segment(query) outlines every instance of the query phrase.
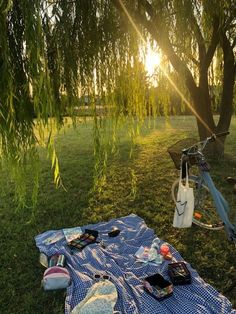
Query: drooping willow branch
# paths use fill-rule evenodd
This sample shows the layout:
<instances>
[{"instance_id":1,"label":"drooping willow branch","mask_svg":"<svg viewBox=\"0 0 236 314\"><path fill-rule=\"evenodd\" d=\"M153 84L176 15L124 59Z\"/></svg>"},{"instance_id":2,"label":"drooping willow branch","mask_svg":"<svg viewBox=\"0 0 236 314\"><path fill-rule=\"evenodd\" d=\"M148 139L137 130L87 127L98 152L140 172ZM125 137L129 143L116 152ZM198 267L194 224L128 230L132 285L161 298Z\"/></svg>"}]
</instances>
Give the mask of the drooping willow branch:
<instances>
[{"instance_id":1,"label":"drooping willow branch","mask_svg":"<svg viewBox=\"0 0 236 314\"><path fill-rule=\"evenodd\" d=\"M168 83L163 84L161 69L158 74L158 82L162 88L157 101L153 95L153 88L148 80L146 71L142 62L141 53L144 43L139 34L150 41L158 44L179 75L179 81L187 82L187 87L197 92L196 88L200 71L188 57L193 45L198 48L196 55L197 61L204 50L207 67L211 64L219 45L223 45L223 52L231 56L232 44L234 42L232 26L234 22L233 1L229 1L222 6L218 1L204 1L204 5L197 1L187 1L107 0L59 0L55 1L43 0L30 1L4 0L0 2L0 151L1 162L10 170L18 188L17 196L22 202L26 194L26 169L31 163L33 180L35 182L34 199L38 185L39 165L38 149L39 145L47 147L52 163L55 184L60 185L59 163L53 143L53 133L64 125L64 115L69 115L76 123L75 110L81 103L81 99L89 97L94 119L94 138L97 167L106 163L101 162L113 141L106 139L109 132L115 140L117 125L126 117L133 121L142 121L149 113L156 114L161 111L160 106L168 107L168 98L160 95L168 92ZM103 117L98 117L96 107L97 98L99 99L113 124ZM136 21L134 26L123 11L122 4ZM130 134L134 135L135 122L131 127ZM231 46L225 44L226 33ZM168 73L174 78L173 68ZM182 46L182 50L174 48Z\"/></svg>"}]
</instances>

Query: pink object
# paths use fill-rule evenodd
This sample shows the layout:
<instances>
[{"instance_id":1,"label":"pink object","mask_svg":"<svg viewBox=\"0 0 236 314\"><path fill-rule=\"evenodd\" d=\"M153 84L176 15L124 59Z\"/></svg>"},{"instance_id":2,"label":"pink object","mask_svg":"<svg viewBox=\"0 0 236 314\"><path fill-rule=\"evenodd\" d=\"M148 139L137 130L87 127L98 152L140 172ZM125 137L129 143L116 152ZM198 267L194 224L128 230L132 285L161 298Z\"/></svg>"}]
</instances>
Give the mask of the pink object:
<instances>
[{"instance_id":1,"label":"pink object","mask_svg":"<svg viewBox=\"0 0 236 314\"><path fill-rule=\"evenodd\" d=\"M163 255L167 255L170 251L169 247L167 246L169 245L164 244L162 245L161 245L160 249L160 253Z\"/></svg>"}]
</instances>

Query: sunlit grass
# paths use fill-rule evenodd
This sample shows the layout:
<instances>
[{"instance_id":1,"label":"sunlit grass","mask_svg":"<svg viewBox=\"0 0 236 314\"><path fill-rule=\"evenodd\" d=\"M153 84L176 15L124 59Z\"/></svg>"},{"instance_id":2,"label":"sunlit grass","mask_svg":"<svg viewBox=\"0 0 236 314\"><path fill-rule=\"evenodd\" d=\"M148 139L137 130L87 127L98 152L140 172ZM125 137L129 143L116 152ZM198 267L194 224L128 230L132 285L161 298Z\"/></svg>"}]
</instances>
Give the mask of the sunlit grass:
<instances>
[{"instance_id":1,"label":"sunlit grass","mask_svg":"<svg viewBox=\"0 0 236 314\"><path fill-rule=\"evenodd\" d=\"M216 232L207 231L194 226L187 230L176 230L172 226L174 206L170 196L171 184L178 174L166 150L171 145L181 138L197 136L196 119L189 117L157 118L154 129L152 120L140 129L140 135L135 142L133 157L129 158L130 143L125 127L120 130L119 153L108 159L107 178L101 193L93 191L93 165L94 161L92 120L81 122L76 129L71 128L71 122L56 136L56 145L60 162L62 180L66 189L55 189L53 182L50 160L46 159L46 153L41 150L41 171L39 199L35 214L35 219L29 222L31 215L30 209L25 209L15 213L16 204L14 203L12 186L5 187L5 194L1 196L0 207L1 262L0 279L1 294L0 299L0 313L63 313L65 292L45 293L40 286L43 271L38 262L38 252L34 242L34 236L49 229L57 229L108 220L112 218L135 213L142 217L150 227L154 229L157 235L169 242L177 248L185 259L191 263L205 280L227 296L236 305L236 289L225 292L236 279L236 270L235 266L236 250L228 242L224 231ZM224 178L228 175L236 175L236 118L232 120L231 133L226 142L226 156L223 161L212 165L212 175L218 187L235 208L236 198L232 193L232 188L225 183ZM1 185L5 184L4 176L1 176Z\"/></svg>"}]
</instances>

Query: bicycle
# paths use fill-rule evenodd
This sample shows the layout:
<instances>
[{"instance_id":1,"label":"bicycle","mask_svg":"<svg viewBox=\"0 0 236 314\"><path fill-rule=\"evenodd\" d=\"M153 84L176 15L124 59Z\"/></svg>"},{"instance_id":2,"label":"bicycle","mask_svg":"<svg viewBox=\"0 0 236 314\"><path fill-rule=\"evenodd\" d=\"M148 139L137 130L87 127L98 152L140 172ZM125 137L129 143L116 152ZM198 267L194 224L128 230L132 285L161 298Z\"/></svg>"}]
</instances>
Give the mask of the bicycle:
<instances>
[{"instance_id":1,"label":"bicycle","mask_svg":"<svg viewBox=\"0 0 236 314\"><path fill-rule=\"evenodd\" d=\"M224 133L214 134L213 135L198 143L195 139L189 138L179 141L167 149L177 169L182 171L181 178L185 181L186 171L186 162L188 166L187 169L195 165L198 165L198 175L189 175L189 185L193 188L194 194L194 212L192 221L195 224L206 229L215 230L225 229L228 235L229 240L236 243L236 226L230 222L228 215L229 213L229 205L215 185L210 175L210 167L203 153L204 149L209 143L214 142L217 138L225 136L229 134L229 132L222 132ZM172 197L176 204L177 193L179 184L179 178L173 182L171 191Z\"/></svg>"}]
</instances>

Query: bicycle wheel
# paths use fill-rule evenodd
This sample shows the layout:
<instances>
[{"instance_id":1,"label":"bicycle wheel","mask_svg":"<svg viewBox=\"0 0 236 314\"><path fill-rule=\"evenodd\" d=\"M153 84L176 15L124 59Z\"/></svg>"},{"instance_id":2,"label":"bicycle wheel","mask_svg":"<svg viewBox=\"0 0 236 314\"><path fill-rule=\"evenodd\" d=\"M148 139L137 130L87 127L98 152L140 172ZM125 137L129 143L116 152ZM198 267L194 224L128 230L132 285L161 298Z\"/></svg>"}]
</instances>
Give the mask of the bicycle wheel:
<instances>
[{"instance_id":1,"label":"bicycle wheel","mask_svg":"<svg viewBox=\"0 0 236 314\"><path fill-rule=\"evenodd\" d=\"M206 229L215 230L219 230L224 227L224 223L220 220L211 195L208 187L203 184L200 185L197 181L195 177L189 176L189 187L193 188L194 196L194 206L193 223L197 225ZM172 184L172 197L175 203L176 201L179 183L179 178ZM183 181L185 185L185 180L183 180Z\"/></svg>"}]
</instances>

